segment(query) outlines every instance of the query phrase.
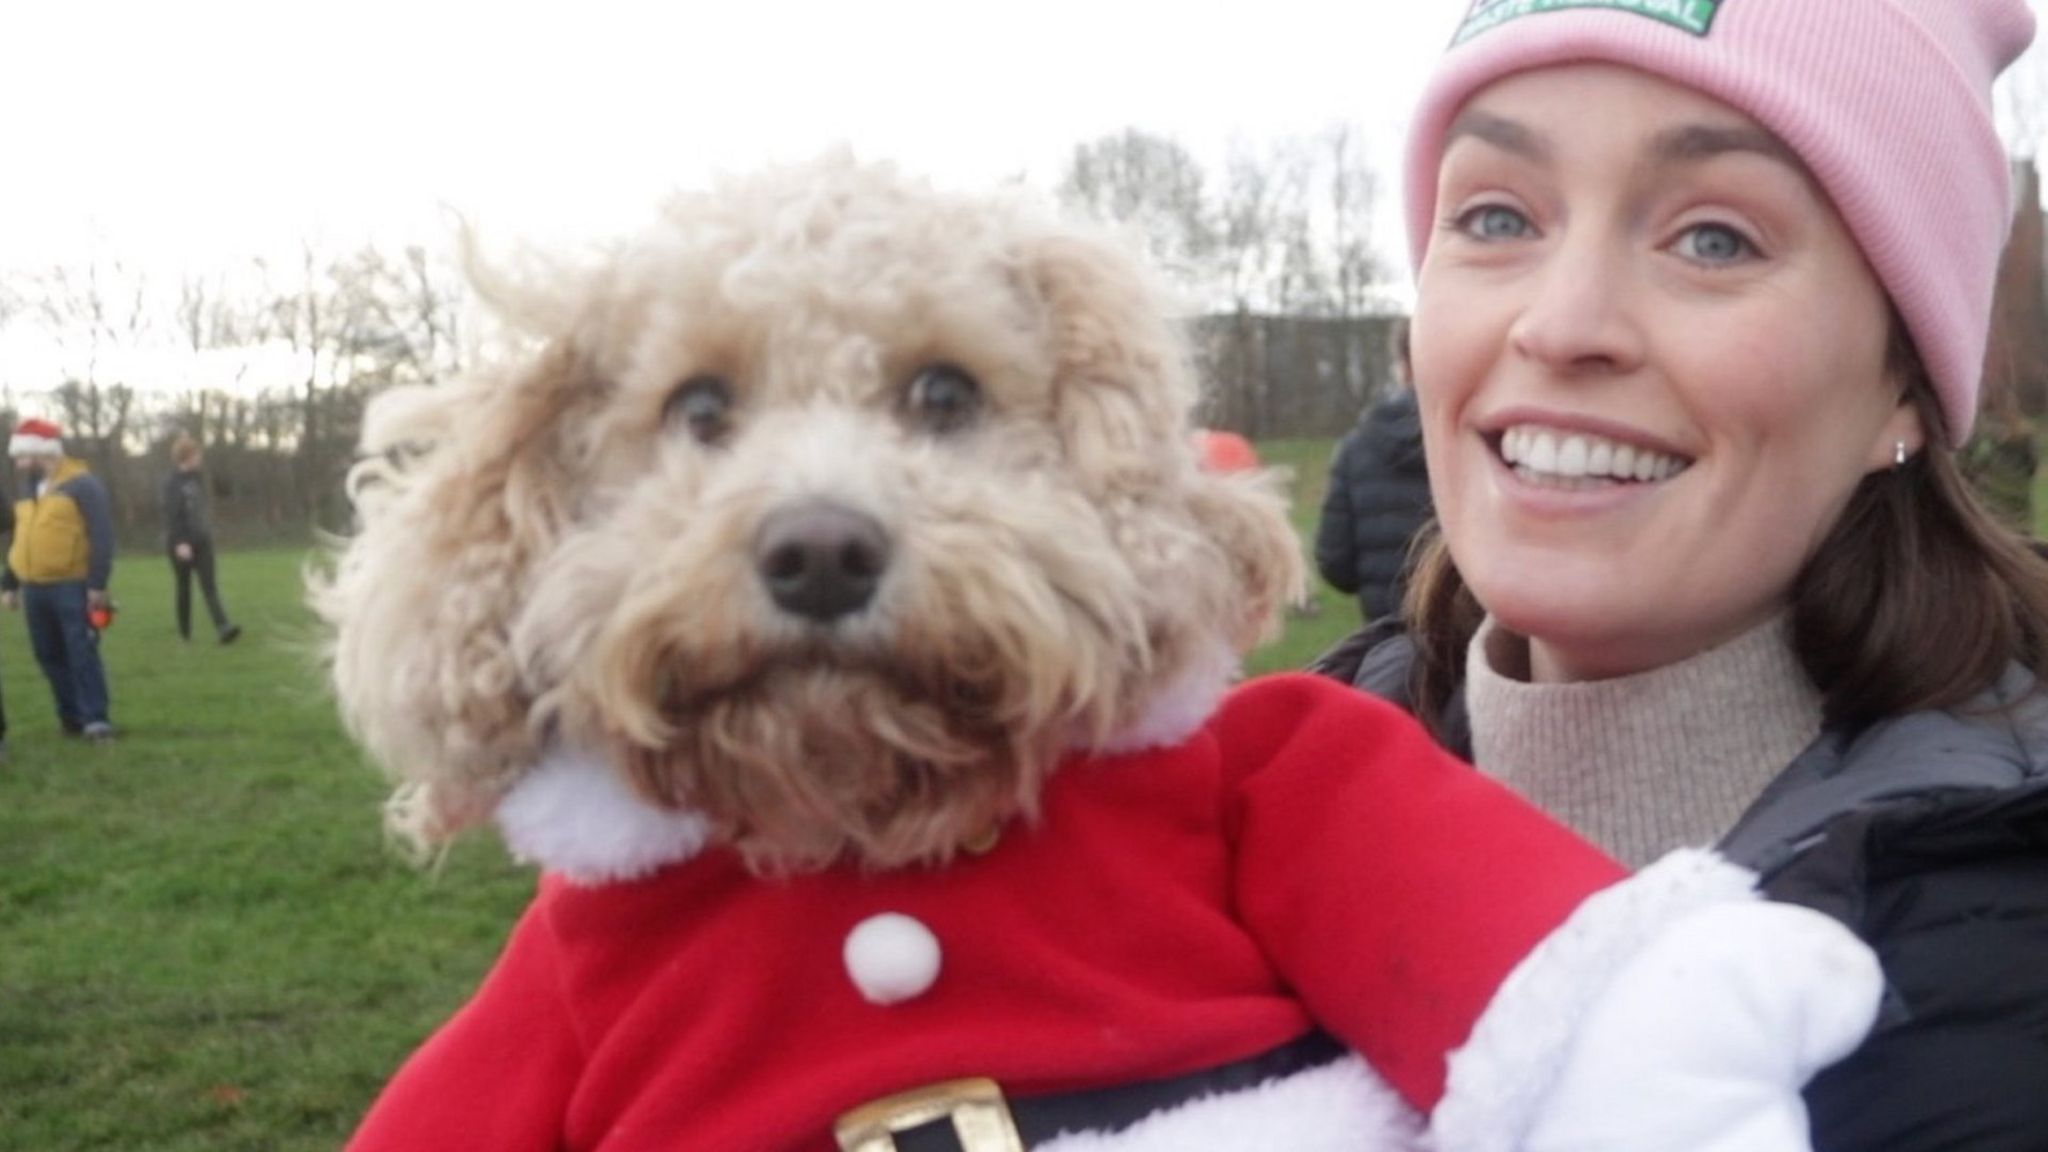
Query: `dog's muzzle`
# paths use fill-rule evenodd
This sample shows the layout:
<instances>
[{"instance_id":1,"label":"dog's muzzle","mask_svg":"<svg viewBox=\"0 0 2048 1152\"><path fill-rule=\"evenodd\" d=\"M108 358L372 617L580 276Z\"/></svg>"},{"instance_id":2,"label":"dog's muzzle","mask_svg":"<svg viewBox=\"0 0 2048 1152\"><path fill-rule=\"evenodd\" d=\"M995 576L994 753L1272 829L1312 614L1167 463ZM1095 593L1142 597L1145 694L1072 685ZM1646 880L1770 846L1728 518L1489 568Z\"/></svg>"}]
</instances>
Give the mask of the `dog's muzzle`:
<instances>
[{"instance_id":1,"label":"dog's muzzle","mask_svg":"<svg viewBox=\"0 0 2048 1152\"><path fill-rule=\"evenodd\" d=\"M862 610L871 602L890 561L891 543L887 531L872 517L833 501L815 500L775 510L763 521L754 543L755 569L774 602L783 610L824 624Z\"/></svg>"}]
</instances>

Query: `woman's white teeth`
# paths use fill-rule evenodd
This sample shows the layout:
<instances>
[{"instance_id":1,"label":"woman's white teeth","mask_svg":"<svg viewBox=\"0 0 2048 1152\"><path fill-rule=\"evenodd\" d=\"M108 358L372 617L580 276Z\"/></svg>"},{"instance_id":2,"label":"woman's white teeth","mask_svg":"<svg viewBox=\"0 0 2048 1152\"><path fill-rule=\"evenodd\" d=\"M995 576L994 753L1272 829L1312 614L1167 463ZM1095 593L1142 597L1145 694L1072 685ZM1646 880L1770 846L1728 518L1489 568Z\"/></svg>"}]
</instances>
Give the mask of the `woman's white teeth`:
<instances>
[{"instance_id":1,"label":"woman's white teeth","mask_svg":"<svg viewBox=\"0 0 2048 1152\"><path fill-rule=\"evenodd\" d=\"M1522 472L1567 479L1586 478L1628 480L1646 482L1666 479L1685 469L1689 460L1584 433L1562 433L1538 427L1520 426L1508 429L1501 439L1501 453L1505 461Z\"/></svg>"}]
</instances>

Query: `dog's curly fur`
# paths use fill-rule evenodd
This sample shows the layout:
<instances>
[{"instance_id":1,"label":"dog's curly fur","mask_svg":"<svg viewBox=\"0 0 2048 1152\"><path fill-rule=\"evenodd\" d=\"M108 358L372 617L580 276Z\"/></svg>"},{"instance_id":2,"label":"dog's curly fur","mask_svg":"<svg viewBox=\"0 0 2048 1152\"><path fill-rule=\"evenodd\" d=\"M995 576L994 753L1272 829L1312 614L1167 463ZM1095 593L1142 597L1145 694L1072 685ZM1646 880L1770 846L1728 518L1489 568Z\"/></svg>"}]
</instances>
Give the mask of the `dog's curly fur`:
<instances>
[{"instance_id":1,"label":"dog's curly fur","mask_svg":"<svg viewBox=\"0 0 2048 1152\"><path fill-rule=\"evenodd\" d=\"M1054 215L1022 194L948 195L885 167L834 157L734 180L672 200L653 227L583 268L496 291L528 338L522 352L453 382L386 392L372 405L351 484L361 523L313 594L332 630L332 676L352 730L401 782L389 819L416 842L437 843L482 818L555 740L600 749L647 801L697 812L760 869L804 869L851 857L876 868L942 860L1002 819L1031 814L1041 781L1066 749L1127 740L1180 684L1212 676L1272 629L1301 583L1300 552L1272 478L1200 471L1186 435L1197 390L1166 295L1119 240ZM881 526L889 564L865 609L824 623L780 609L759 575L755 543L771 513L800 505L847 509ZM980 387L965 405L932 406L914 382L933 365L960 368ZM678 394L708 376L730 385L730 413L702 428Z\"/></svg>"}]
</instances>

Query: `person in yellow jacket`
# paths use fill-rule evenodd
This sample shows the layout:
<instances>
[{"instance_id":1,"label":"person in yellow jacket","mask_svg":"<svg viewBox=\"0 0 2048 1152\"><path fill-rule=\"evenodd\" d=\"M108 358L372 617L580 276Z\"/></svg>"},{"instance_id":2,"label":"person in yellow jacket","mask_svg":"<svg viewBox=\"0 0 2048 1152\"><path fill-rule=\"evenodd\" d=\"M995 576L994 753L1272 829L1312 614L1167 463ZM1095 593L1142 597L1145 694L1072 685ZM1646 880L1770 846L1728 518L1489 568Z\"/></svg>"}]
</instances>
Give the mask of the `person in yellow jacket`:
<instances>
[{"instance_id":1,"label":"person in yellow jacket","mask_svg":"<svg viewBox=\"0 0 2048 1152\"><path fill-rule=\"evenodd\" d=\"M109 691L89 612L106 606L114 549L110 501L104 485L79 460L64 455L59 425L35 417L20 422L7 445L20 485L14 510L15 530L4 573L0 573L0 599L9 610L23 609L32 649L51 687L63 731L97 742L112 739Z\"/></svg>"}]
</instances>

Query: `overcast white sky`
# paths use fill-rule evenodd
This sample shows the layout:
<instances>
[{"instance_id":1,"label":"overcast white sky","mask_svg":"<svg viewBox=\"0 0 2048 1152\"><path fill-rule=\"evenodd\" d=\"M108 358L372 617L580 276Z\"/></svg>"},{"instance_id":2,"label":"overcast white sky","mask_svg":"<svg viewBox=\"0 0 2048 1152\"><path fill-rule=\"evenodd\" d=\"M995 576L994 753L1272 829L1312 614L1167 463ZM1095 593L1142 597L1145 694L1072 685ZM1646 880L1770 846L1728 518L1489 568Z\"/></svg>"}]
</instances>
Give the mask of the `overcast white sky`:
<instances>
[{"instance_id":1,"label":"overcast white sky","mask_svg":"<svg viewBox=\"0 0 2048 1152\"><path fill-rule=\"evenodd\" d=\"M698 180L707 169L810 155L840 140L954 183L988 182L1019 174L1050 186L1072 145L1131 125L1180 138L1215 168L1228 142L1313 133L1347 120L1363 130L1393 194L1394 155L1415 92L1469 0L949 0L695 0L526 3L516 0L196 0L174 3L94 0L0 0L0 267L31 268L99 253L145 264L228 261L306 239L350 245L365 238L441 239L450 206L499 231L592 235L637 221L667 187Z\"/></svg>"},{"instance_id":2,"label":"overcast white sky","mask_svg":"<svg viewBox=\"0 0 2048 1152\"><path fill-rule=\"evenodd\" d=\"M0 273L117 262L160 285L313 243L324 251L413 241L446 248L454 209L481 225L487 243L599 237L639 223L668 188L700 181L707 171L812 155L841 141L959 186L1022 176L1050 188L1075 144L1132 126L1181 140L1218 174L1227 147L1318 133L1341 122L1362 130L1385 189L1381 251L1397 255L1395 158L1411 103L1469 0L751 0L523 2L519 0L0 0ZM19 323L0 332L0 386L40 386L58 371L48 338ZM191 364L184 374L211 380L219 371ZM156 368L124 374L172 383Z\"/></svg>"},{"instance_id":3,"label":"overcast white sky","mask_svg":"<svg viewBox=\"0 0 2048 1152\"><path fill-rule=\"evenodd\" d=\"M1021 173L1049 187L1074 144L1130 125L1180 138L1216 167L1229 139L1256 141L1351 122L1363 129L1389 173L1408 104L1467 0L1271 0L1226 4L1140 0L687 0L634 4L355 0L120 4L3 0L0 20L0 266L33 267L98 251L147 263L221 260L309 237L343 244L366 236L434 238L445 233L441 204L475 215L489 228L588 235L637 220L669 186L696 181L706 169L810 155L839 140L955 183L990 182Z\"/></svg>"}]
</instances>

